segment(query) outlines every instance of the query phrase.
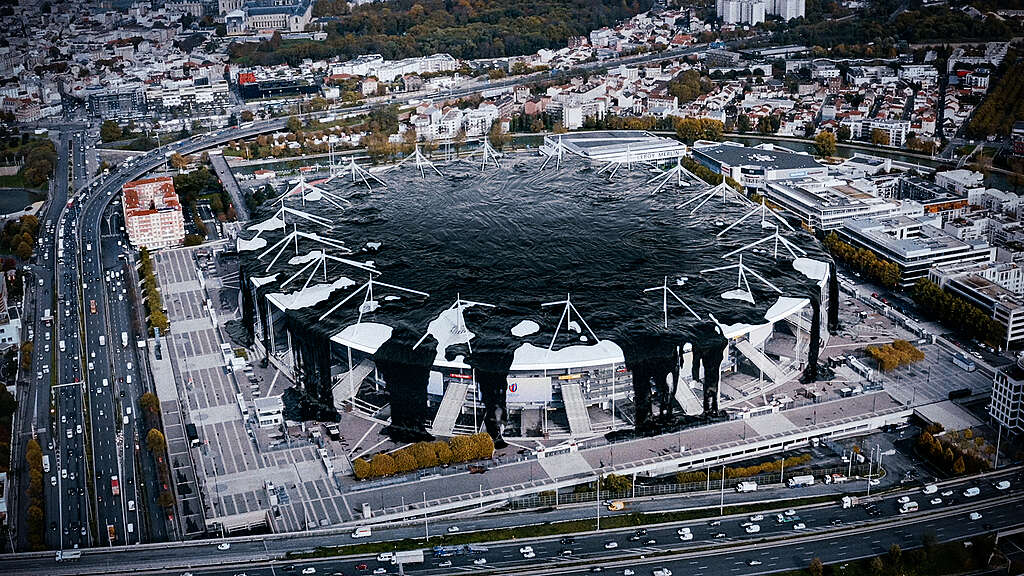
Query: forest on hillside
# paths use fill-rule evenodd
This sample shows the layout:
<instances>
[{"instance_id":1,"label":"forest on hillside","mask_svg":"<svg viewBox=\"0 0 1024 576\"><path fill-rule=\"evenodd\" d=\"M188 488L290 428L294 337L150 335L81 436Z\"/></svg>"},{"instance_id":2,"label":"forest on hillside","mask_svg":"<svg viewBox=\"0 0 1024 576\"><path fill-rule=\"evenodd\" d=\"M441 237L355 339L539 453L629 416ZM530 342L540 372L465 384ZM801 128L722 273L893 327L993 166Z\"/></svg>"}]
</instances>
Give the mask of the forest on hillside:
<instances>
[{"instance_id":1,"label":"forest on hillside","mask_svg":"<svg viewBox=\"0 0 1024 576\"><path fill-rule=\"evenodd\" d=\"M231 44L230 53L233 61L248 64L298 63L304 58L320 59L335 56L347 58L365 54L381 54L388 60L442 53L448 53L459 59L493 58L534 53L541 48L563 48L570 37L588 34L592 30L611 25L651 8L651 0L550 0L543 2L523 0L391 0L352 7L344 0L318 0L314 9L314 16L334 19L326 28L329 36L325 42L303 41L265 41L259 44Z\"/></svg>"}]
</instances>

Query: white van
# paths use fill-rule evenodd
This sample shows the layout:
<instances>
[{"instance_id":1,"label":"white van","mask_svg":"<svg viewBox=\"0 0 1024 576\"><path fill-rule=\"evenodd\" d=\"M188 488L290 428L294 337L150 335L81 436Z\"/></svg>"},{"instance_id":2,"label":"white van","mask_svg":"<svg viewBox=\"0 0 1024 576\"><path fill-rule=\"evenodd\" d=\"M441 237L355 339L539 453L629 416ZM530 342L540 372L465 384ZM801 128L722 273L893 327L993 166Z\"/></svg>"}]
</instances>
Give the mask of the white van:
<instances>
[{"instance_id":1,"label":"white van","mask_svg":"<svg viewBox=\"0 0 1024 576\"><path fill-rule=\"evenodd\" d=\"M394 552L386 552L378 554L377 559L378 562L391 562L394 558Z\"/></svg>"},{"instance_id":2,"label":"white van","mask_svg":"<svg viewBox=\"0 0 1024 576\"><path fill-rule=\"evenodd\" d=\"M353 533L352 531L351 537L355 539L369 537L372 533L370 527L358 527Z\"/></svg>"},{"instance_id":3,"label":"white van","mask_svg":"<svg viewBox=\"0 0 1024 576\"><path fill-rule=\"evenodd\" d=\"M937 486L933 484L924 487L923 491L923 494L932 494L937 492L938 490Z\"/></svg>"},{"instance_id":4,"label":"white van","mask_svg":"<svg viewBox=\"0 0 1024 576\"><path fill-rule=\"evenodd\" d=\"M963 492L963 496L967 497L971 497L976 496L980 493L980 489L976 487L970 487Z\"/></svg>"}]
</instances>

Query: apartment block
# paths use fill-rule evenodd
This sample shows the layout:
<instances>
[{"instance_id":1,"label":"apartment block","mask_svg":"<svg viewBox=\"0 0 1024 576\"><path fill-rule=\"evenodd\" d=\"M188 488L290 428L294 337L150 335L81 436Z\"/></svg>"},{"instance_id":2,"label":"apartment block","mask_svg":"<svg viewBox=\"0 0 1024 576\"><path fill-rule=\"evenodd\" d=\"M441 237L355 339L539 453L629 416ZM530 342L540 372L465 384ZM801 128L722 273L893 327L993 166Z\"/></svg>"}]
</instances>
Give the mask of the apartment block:
<instances>
[{"instance_id":1,"label":"apartment block","mask_svg":"<svg viewBox=\"0 0 1024 576\"><path fill-rule=\"evenodd\" d=\"M181 245L184 240L185 234L182 208L174 188L173 179L169 177L158 177L128 182L122 188L125 227L132 245L137 248L157 249Z\"/></svg>"}]
</instances>

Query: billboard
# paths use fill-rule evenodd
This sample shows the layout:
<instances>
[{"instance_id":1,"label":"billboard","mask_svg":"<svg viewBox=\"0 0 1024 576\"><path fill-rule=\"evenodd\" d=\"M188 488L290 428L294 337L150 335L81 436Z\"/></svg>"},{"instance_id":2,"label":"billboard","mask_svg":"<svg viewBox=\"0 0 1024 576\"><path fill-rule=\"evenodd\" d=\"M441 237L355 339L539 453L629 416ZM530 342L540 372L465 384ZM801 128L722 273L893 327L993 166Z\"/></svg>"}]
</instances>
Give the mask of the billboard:
<instances>
[{"instance_id":1,"label":"billboard","mask_svg":"<svg viewBox=\"0 0 1024 576\"><path fill-rule=\"evenodd\" d=\"M525 404L549 402L552 400L552 381L550 376L535 376L533 377L509 377L507 381L507 393L506 402L510 404Z\"/></svg>"}]
</instances>

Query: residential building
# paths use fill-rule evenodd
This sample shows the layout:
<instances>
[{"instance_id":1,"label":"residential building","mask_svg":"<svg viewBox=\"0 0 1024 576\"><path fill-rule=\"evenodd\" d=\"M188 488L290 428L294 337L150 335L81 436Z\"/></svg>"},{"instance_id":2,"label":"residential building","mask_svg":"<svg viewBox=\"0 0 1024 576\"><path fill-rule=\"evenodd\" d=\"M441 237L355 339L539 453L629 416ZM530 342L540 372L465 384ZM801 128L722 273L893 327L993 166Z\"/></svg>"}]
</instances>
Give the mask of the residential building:
<instances>
[{"instance_id":1,"label":"residential building","mask_svg":"<svg viewBox=\"0 0 1024 576\"><path fill-rule=\"evenodd\" d=\"M801 18L805 16L805 0L768 0L766 7L767 14L779 16L784 22L794 18Z\"/></svg>"},{"instance_id":2,"label":"residential building","mask_svg":"<svg viewBox=\"0 0 1024 576\"><path fill-rule=\"evenodd\" d=\"M855 219L846 221L842 229L836 230L841 238L852 245L870 250L880 258L896 264L900 271L899 287L909 289L917 280L927 277L930 269L937 266L962 266L994 261L995 249L983 240L960 240L939 228L941 222L937 217L915 218L904 216Z\"/></svg>"},{"instance_id":3,"label":"residential building","mask_svg":"<svg viewBox=\"0 0 1024 576\"><path fill-rule=\"evenodd\" d=\"M185 234L182 208L171 177L159 177L127 182L122 188L125 227L131 244L137 248L156 249L181 245L184 240Z\"/></svg>"},{"instance_id":4,"label":"residential building","mask_svg":"<svg viewBox=\"0 0 1024 576\"><path fill-rule=\"evenodd\" d=\"M282 425L284 422L283 412L284 408L283 402L280 396L272 397L258 397L253 399L253 404L258 426L261 428L270 428Z\"/></svg>"},{"instance_id":5,"label":"residential building","mask_svg":"<svg viewBox=\"0 0 1024 576\"><path fill-rule=\"evenodd\" d=\"M93 117L104 119L115 119L119 121L142 118L147 114L146 93L145 87L142 83L120 87L89 89L86 101L88 114Z\"/></svg>"},{"instance_id":6,"label":"residential building","mask_svg":"<svg viewBox=\"0 0 1024 576\"><path fill-rule=\"evenodd\" d=\"M947 189L937 184L917 176L902 177L899 182L898 198L902 200L912 200L921 204L925 214L940 216L943 221L949 221L964 214L969 206L967 195L958 193Z\"/></svg>"},{"instance_id":7,"label":"residential building","mask_svg":"<svg viewBox=\"0 0 1024 576\"><path fill-rule=\"evenodd\" d=\"M764 0L717 0L716 5L718 17L726 24L744 24L755 25L764 22L766 10L766 4Z\"/></svg>"},{"instance_id":8,"label":"residential building","mask_svg":"<svg viewBox=\"0 0 1024 576\"><path fill-rule=\"evenodd\" d=\"M965 169L954 169L935 173L935 183L940 186L956 192L960 194L967 195L969 190L981 187L983 187L984 174Z\"/></svg>"}]
</instances>

